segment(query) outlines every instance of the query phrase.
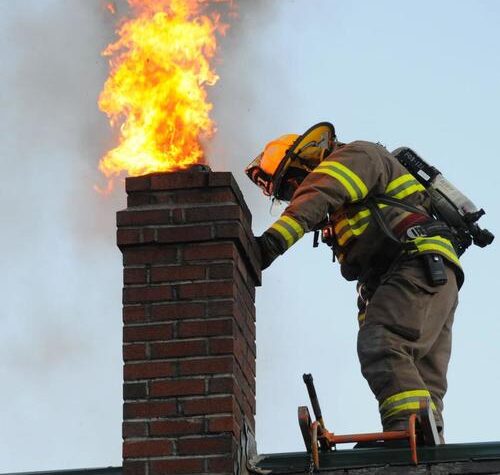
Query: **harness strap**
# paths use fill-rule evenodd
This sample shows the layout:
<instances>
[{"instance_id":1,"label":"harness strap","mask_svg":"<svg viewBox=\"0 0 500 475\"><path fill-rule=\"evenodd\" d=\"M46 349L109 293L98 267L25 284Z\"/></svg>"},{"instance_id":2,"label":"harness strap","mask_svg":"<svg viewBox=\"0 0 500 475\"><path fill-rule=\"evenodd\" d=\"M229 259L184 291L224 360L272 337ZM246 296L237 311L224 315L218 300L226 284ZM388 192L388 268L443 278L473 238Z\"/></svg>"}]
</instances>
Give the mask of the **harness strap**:
<instances>
[{"instance_id":1,"label":"harness strap","mask_svg":"<svg viewBox=\"0 0 500 475\"><path fill-rule=\"evenodd\" d=\"M378 225L387 237L392 241L396 243L400 246L407 251L411 251L416 250L416 245L412 242L405 242L400 240L394 233L392 229L388 225L381 212L378 206L378 197L374 197L366 200L366 205L370 210L376 221ZM416 208L420 214L422 211Z\"/></svg>"},{"instance_id":2,"label":"harness strap","mask_svg":"<svg viewBox=\"0 0 500 475\"><path fill-rule=\"evenodd\" d=\"M426 214L422 210L414 206L397 199L390 197L386 195L377 195L372 198L375 202L392 206L398 207L407 211L420 214Z\"/></svg>"},{"instance_id":3,"label":"harness strap","mask_svg":"<svg viewBox=\"0 0 500 475\"><path fill-rule=\"evenodd\" d=\"M419 237L427 237L439 235L453 240L454 238L452 231L445 222L431 218L431 221L413 226L411 226L405 230L405 234L412 239ZM421 209L397 199L384 195L379 195L372 198L375 203L380 203L401 208L409 212L416 213L425 216L426 215ZM380 218L385 221L378 208L378 206L376 206ZM381 228L386 232L385 231L384 227ZM376 221L380 224L378 220Z\"/></svg>"}]
</instances>

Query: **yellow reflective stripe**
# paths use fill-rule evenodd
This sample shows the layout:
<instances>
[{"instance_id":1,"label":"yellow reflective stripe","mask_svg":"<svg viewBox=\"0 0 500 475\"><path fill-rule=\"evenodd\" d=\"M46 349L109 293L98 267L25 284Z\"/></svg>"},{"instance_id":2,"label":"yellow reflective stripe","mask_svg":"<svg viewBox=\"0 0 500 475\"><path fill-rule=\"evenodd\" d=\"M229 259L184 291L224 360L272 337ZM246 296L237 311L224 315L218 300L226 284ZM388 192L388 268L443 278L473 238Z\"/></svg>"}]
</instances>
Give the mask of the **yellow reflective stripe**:
<instances>
[{"instance_id":1,"label":"yellow reflective stripe","mask_svg":"<svg viewBox=\"0 0 500 475\"><path fill-rule=\"evenodd\" d=\"M344 246L354 235L350 230L349 231L345 233L340 237L337 240L339 246Z\"/></svg>"},{"instance_id":2,"label":"yellow reflective stripe","mask_svg":"<svg viewBox=\"0 0 500 475\"><path fill-rule=\"evenodd\" d=\"M408 398L419 397L430 397L430 392L425 389L420 389L418 390L411 390L397 393L384 400L384 402L380 405L379 409L382 411L384 407L385 407L395 402L403 400Z\"/></svg>"},{"instance_id":3,"label":"yellow reflective stripe","mask_svg":"<svg viewBox=\"0 0 500 475\"><path fill-rule=\"evenodd\" d=\"M369 224L370 223L367 223L355 229L353 229L349 228L342 236L338 236L337 239L338 244L341 246L345 245L345 244L349 239L350 238L354 236L360 236L367 228Z\"/></svg>"},{"instance_id":4,"label":"yellow reflective stripe","mask_svg":"<svg viewBox=\"0 0 500 475\"><path fill-rule=\"evenodd\" d=\"M348 219L350 225L354 228L355 228L359 221L363 219L364 218L371 216L371 211L368 209L359 212L351 218Z\"/></svg>"},{"instance_id":5,"label":"yellow reflective stripe","mask_svg":"<svg viewBox=\"0 0 500 475\"><path fill-rule=\"evenodd\" d=\"M367 218L371 217L371 212L368 208L359 212L351 218L344 219L338 222L335 226L335 233L337 237L337 241L339 245L344 246L351 237L355 236L359 236L367 229L369 222L365 222Z\"/></svg>"},{"instance_id":6,"label":"yellow reflective stripe","mask_svg":"<svg viewBox=\"0 0 500 475\"><path fill-rule=\"evenodd\" d=\"M272 225L270 229L272 229L279 233L282 236L286 243L288 249L294 243L294 239L290 232L282 225L278 222L277 222Z\"/></svg>"},{"instance_id":7,"label":"yellow reflective stripe","mask_svg":"<svg viewBox=\"0 0 500 475\"><path fill-rule=\"evenodd\" d=\"M386 194L387 194L396 199L401 199L406 197L418 191L425 191L425 188L410 174L406 174L401 176L390 182L386 188Z\"/></svg>"},{"instance_id":8,"label":"yellow reflective stripe","mask_svg":"<svg viewBox=\"0 0 500 475\"><path fill-rule=\"evenodd\" d=\"M303 237L303 236L305 232L301 225L294 219L288 216L282 216L281 219L282 220L286 223L290 225L296 232L299 238Z\"/></svg>"},{"instance_id":9,"label":"yellow reflective stripe","mask_svg":"<svg viewBox=\"0 0 500 475\"><path fill-rule=\"evenodd\" d=\"M360 323L364 322L366 317L366 313L365 312L358 314L358 320Z\"/></svg>"},{"instance_id":10,"label":"yellow reflective stripe","mask_svg":"<svg viewBox=\"0 0 500 475\"><path fill-rule=\"evenodd\" d=\"M391 181L387 186L385 191L388 195L389 194L395 189L399 187L399 186L403 184L411 181L415 181L415 178L410 173L403 175Z\"/></svg>"},{"instance_id":11,"label":"yellow reflective stripe","mask_svg":"<svg viewBox=\"0 0 500 475\"><path fill-rule=\"evenodd\" d=\"M278 233L285 243L287 249L293 245L296 242L303 236L305 231L299 223L294 219L288 216L283 216L275 222L270 228L270 230L273 230Z\"/></svg>"},{"instance_id":12,"label":"yellow reflective stripe","mask_svg":"<svg viewBox=\"0 0 500 475\"><path fill-rule=\"evenodd\" d=\"M347 219L343 219L337 223L336 224L334 229L336 235L339 235L343 229L344 228L349 226L349 223Z\"/></svg>"},{"instance_id":13,"label":"yellow reflective stripe","mask_svg":"<svg viewBox=\"0 0 500 475\"><path fill-rule=\"evenodd\" d=\"M394 198L397 199L402 199L418 191L425 191L425 189L420 183L416 183L402 190L396 194L391 196Z\"/></svg>"},{"instance_id":14,"label":"yellow reflective stripe","mask_svg":"<svg viewBox=\"0 0 500 475\"><path fill-rule=\"evenodd\" d=\"M349 194L351 201L355 201L359 199L357 194L355 190L349 182L349 181L335 171L327 168L319 168L319 166L313 170L313 173L322 173L330 176L338 180L342 184Z\"/></svg>"},{"instance_id":15,"label":"yellow reflective stripe","mask_svg":"<svg viewBox=\"0 0 500 475\"><path fill-rule=\"evenodd\" d=\"M392 416L400 412L409 410L410 411L418 411L420 408L420 400L415 402L403 403L399 405L396 406L385 414L383 416L384 419L390 418ZM431 407L434 412L436 408L436 407L434 403L432 401L431 403Z\"/></svg>"},{"instance_id":16,"label":"yellow reflective stripe","mask_svg":"<svg viewBox=\"0 0 500 475\"><path fill-rule=\"evenodd\" d=\"M419 252L433 251L443 255L446 257L458 266L461 267L461 265L457 255L451 243L448 239L437 236L433 236L431 237L420 237L415 239L414 242Z\"/></svg>"},{"instance_id":17,"label":"yellow reflective stripe","mask_svg":"<svg viewBox=\"0 0 500 475\"><path fill-rule=\"evenodd\" d=\"M371 216L371 212L368 208L359 212L351 218L347 218L343 219L340 221L335 225L335 229L336 233L341 231L343 227L344 227L348 225L353 229L355 229L358 225L359 221L360 221L364 218Z\"/></svg>"},{"instance_id":18,"label":"yellow reflective stripe","mask_svg":"<svg viewBox=\"0 0 500 475\"><path fill-rule=\"evenodd\" d=\"M367 196L368 192L368 190L365 184L358 175L349 169L349 168L342 164L338 162L333 162L337 168L341 170L347 175L354 181L361 192L361 196L358 198L361 199Z\"/></svg>"},{"instance_id":19,"label":"yellow reflective stripe","mask_svg":"<svg viewBox=\"0 0 500 475\"><path fill-rule=\"evenodd\" d=\"M348 225L344 227L338 232L335 232L336 237L338 245L344 245L344 243L354 235L353 232L349 226Z\"/></svg>"},{"instance_id":20,"label":"yellow reflective stripe","mask_svg":"<svg viewBox=\"0 0 500 475\"><path fill-rule=\"evenodd\" d=\"M366 186L359 176L344 165L338 162L322 162L319 166L314 169L312 173L322 173L330 176L338 180L342 184L349 194L351 201L358 201L366 197L368 193L368 190Z\"/></svg>"}]
</instances>

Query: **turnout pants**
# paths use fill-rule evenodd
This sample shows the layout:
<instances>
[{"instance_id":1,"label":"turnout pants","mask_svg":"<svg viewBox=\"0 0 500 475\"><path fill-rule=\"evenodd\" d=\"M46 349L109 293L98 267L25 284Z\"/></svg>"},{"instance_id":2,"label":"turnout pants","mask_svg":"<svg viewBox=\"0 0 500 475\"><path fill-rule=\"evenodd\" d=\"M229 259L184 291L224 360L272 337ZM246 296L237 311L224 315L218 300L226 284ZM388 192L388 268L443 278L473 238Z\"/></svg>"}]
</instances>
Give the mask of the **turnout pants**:
<instances>
[{"instance_id":1,"label":"turnout pants","mask_svg":"<svg viewBox=\"0 0 500 475\"><path fill-rule=\"evenodd\" d=\"M451 352L452 324L458 300L458 292L455 274L451 265L446 264L448 282L440 286L430 286L427 280L424 261L420 256L407 260L402 260L396 263L392 270L373 283L368 282L358 303L360 307L358 342L358 353L362 372L379 403L380 414L384 430L395 430L406 428L409 414L417 411L422 398L430 397L438 428L443 431L443 398L447 389L446 375Z\"/></svg>"}]
</instances>

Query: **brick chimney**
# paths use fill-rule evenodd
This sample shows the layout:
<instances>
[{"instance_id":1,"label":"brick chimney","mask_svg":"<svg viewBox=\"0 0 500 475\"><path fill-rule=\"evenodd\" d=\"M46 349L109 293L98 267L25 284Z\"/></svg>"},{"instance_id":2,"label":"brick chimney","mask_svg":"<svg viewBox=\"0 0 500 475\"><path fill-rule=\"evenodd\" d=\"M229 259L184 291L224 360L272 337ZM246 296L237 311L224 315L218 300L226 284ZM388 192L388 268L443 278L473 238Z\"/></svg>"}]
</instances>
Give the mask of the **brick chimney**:
<instances>
[{"instance_id":1,"label":"brick chimney","mask_svg":"<svg viewBox=\"0 0 500 475\"><path fill-rule=\"evenodd\" d=\"M251 226L251 215L232 175L197 166L187 171L157 174L127 179L128 208L117 213L117 242L123 254L124 272L123 307L123 347L124 369L123 474L128 475L182 474L230 474L238 472L254 432L255 398L255 286L260 284L260 273Z\"/></svg>"}]
</instances>

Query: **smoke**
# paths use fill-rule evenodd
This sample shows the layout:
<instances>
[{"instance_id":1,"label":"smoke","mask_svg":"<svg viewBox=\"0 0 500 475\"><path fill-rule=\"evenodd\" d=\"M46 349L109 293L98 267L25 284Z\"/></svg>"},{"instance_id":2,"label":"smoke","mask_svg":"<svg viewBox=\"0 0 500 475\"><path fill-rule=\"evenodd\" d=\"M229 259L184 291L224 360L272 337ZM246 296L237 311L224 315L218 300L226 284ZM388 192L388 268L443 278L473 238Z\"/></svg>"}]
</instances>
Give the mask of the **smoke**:
<instances>
[{"instance_id":1,"label":"smoke","mask_svg":"<svg viewBox=\"0 0 500 475\"><path fill-rule=\"evenodd\" d=\"M96 108L96 99L107 74L107 65L100 52L113 36L114 19L103 7L103 2L83 0L61 1L0 2L0 53L2 58L0 100L2 115L0 126L0 158L3 172L0 193L0 214L2 218L0 265L3 271L2 288L2 331L0 335L0 376L7 387L21 389L23 396L13 401L11 391L3 391L0 403L11 408L4 416L0 436L0 458L3 470L36 470L118 462L120 452L121 359L120 350L120 291L121 283L120 254L114 245L115 211L125 205L123 192L104 199L93 190L93 185L102 183L97 167L98 158L113 140L105 118ZM101 437L110 442L104 449L97 448L84 460L74 438L89 425L98 425L102 405L109 415ZM90 406L101 399L101 408L82 412L81 407ZM47 432L69 435L63 441ZM12 442L17 437L25 442L18 445ZM103 387L97 382L102 380L109 381ZM57 447L63 445L64 456Z\"/></svg>"},{"instance_id":2,"label":"smoke","mask_svg":"<svg viewBox=\"0 0 500 475\"><path fill-rule=\"evenodd\" d=\"M0 405L12 408L3 418L0 434L0 457L3 472L120 464L121 454L121 254L115 246L115 211L126 206L123 185L106 198L94 191L94 184L103 187L107 184L97 169L98 160L117 140L96 102L108 73L108 65L101 52L113 39L117 19L128 11L125 0L112 2L117 12L113 17L102 0L25 0L21 2L0 2L1 108L0 137L0 158L3 172L0 193L0 214L2 221L0 264L5 276L2 280L2 331L0 335L0 376L8 388L22 388L22 395L13 402L10 391L2 391ZM259 94L263 79L286 90L277 74L271 75L274 59L259 39L279 11L278 2L239 0L237 17L230 16L231 27L221 41L216 68L221 80L210 91L219 132L209 148L209 161L215 170L232 170L252 201L257 194L241 171L269 134L270 119L265 116L265 97ZM98 429L99 437L87 437Z\"/></svg>"},{"instance_id":3,"label":"smoke","mask_svg":"<svg viewBox=\"0 0 500 475\"><path fill-rule=\"evenodd\" d=\"M239 0L236 14L225 37L220 40L220 51L215 65L220 81L209 91L209 95L214 104L213 116L218 130L213 142L208 146L208 161L213 170L232 171L250 207L254 212L254 228L262 228L269 219L267 206L262 207L262 196L258 188L253 185L244 174L244 168L261 150L262 146L276 134L282 135L281 125L276 125L276 118L280 111L270 109L269 105L275 104L283 96L283 104L290 95L288 78L283 74L282 61L274 48L269 33L285 10L287 2L271 2L267 0Z\"/></svg>"}]
</instances>

